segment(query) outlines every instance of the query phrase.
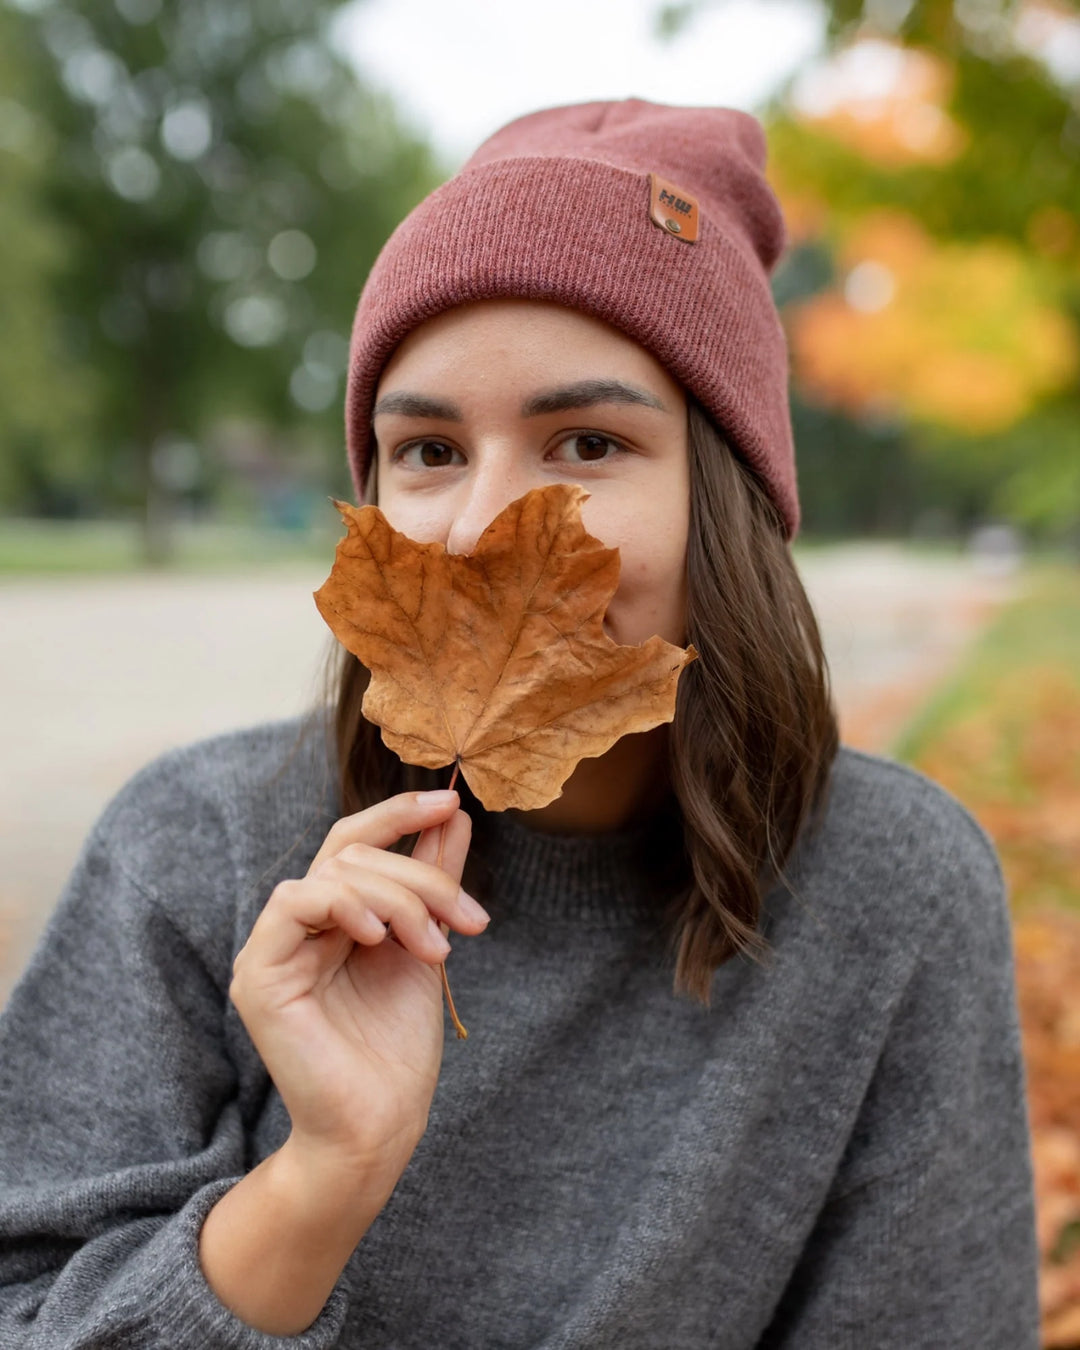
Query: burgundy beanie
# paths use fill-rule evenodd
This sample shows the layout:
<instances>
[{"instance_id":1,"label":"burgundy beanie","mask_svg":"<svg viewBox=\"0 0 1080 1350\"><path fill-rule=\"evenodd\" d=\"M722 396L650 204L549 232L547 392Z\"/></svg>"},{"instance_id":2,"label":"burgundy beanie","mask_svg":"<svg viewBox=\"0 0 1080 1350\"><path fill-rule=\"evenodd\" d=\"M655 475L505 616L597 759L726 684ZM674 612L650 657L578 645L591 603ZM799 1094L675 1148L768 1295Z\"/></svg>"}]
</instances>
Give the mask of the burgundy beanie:
<instances>
[{"instance_id":1,"label":"burgundy beanie","mask_svg":"<svg viewBox=\"0 0 1080 1350\"><path fill-rule=\"evenodd\" d=\"M346 436L353 481L362 499L371 445L371 414L378 377L395 347L418 324L461 303L506 296L558 302L606 321L645 347L707 409L731 446L756 472L784 520L788 540L799 530L799 509L788 396L788 351L768 278L786 243L785 226L778 202L765 177L766 141L760 121L739 109L665 106L632 98L552 108L517 118L486 140L454 177L430 194L398 226L378 256L360 297L352 332L346 399Z\"/></svg>"}]
</instances>

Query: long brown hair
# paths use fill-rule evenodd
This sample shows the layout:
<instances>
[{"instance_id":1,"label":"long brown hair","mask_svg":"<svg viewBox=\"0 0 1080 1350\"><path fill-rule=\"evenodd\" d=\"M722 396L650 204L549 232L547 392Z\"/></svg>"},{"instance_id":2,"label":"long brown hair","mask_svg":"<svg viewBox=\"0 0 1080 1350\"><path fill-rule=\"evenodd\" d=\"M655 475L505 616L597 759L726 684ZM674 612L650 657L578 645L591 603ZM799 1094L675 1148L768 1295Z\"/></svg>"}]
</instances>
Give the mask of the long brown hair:
<instances>
[{"instance_id":1,"label":"long brown hair","mask_svg":"<svg viewBox=\"0 0 1080 1350\"><path fill-rule=\"evenodd\" d=\"M757 927L764 896L777 879L790 886L783 869L805 826L825 813L831 764L839 746L839 732L820 633L786 541L781 518L753 472L736 457L699 403L688 397L691 515L687 562L687 637L700 655L680 676L675 717L668 740L670 782L681 812L690 880L671 904L665 919L675 963L674 988L708 1006L713 971L739 951L759 960L769 946ZM326 731L336 753L341 812L348 815L396 793L445 786L445 773L405 765L383 745L379 729L364 718L360 708L370 673L336 640L329 650L324 673ZM366 484L365 502L375 501L374 466ZM395 846L403 852L413 846L410 838Z\"/></svg>"}]
</instances>

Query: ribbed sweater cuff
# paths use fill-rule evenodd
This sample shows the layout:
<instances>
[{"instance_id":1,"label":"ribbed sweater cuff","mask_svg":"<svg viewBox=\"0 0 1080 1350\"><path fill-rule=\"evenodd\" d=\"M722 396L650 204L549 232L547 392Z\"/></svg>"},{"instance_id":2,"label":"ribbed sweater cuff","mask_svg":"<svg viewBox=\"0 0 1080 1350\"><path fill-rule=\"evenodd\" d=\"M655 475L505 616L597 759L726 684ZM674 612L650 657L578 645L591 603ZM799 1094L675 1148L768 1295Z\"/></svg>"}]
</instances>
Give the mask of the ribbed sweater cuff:
<instances>
[{"instance_id":1,"label":"ribbed sweater cuff","mask_svg":"<svg viewBox=\"0 0 1080 1350\"><path fill-rule=\"evenodd\" d=\"M344 1322L348 1301L340 1283L335 1287L318 1319L303 1333L287 1338L265 1333L245 1323L221 1303L207 1282L198 1260L198 1242L202 1225L211 1208L240 1179L236 1177L216 1181L201 1188L149 1245L145 1254L151 1270L142 1272L152 1283L157 1295L148 1309L153 1345L169 1346L171 1350L300 1350L328 1350L337 1344Z\"/></svg>"}]
</instances>

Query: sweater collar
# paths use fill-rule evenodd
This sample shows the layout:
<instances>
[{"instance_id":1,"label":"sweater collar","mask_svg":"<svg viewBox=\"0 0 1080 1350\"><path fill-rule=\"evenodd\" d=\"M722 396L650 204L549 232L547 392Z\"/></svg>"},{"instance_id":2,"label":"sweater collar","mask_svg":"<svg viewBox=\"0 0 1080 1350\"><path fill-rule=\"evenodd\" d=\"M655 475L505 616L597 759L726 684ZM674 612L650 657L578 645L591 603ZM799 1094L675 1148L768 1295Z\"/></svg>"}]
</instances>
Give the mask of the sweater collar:
<instances>
[{"instance_id":1,"label":"sweater collar","mask_svg":"<svg viewBox=\"0 0 1080 1350\"><path fill-rule=\"evenodd\" d=\"M684 850L681 816L673 796L660 810L632 827L598 834L574 835L543 832L531 828L506 813L474 810L475 883L484 904L503 914L603 928L632 927L661 920L667 902L689 882L689 866Z\"/></svg>"}]
</instances>

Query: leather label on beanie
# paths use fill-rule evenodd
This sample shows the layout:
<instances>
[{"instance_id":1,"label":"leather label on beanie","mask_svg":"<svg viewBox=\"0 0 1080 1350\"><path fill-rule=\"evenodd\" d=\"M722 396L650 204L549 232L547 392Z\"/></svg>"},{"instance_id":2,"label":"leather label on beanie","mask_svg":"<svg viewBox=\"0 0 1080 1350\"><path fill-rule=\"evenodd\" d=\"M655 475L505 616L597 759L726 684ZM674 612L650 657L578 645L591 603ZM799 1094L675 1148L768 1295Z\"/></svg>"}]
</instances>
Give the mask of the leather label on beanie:
<instances>
[{"instance_id":1,"label":"leather label on beanie","mask_svg":"<svg viewBox=\"0 0 1080 1350\"><path fill-rule=\"evenodd\" d=\"M674 238L690 243L697 241L699 230L699 207L696 198L675 185L654 173L650 173L650 217L654 223Z\"/></svg>"}]
</instances>

